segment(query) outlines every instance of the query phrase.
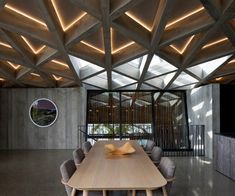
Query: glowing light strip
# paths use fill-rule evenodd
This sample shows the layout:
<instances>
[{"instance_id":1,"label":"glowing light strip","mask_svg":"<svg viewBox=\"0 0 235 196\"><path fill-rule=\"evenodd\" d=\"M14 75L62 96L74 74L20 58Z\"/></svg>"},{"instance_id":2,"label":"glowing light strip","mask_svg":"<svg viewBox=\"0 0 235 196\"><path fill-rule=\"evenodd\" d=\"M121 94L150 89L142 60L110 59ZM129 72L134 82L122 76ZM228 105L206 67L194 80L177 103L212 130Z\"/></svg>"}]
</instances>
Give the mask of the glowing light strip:
<instances>
[{"instance_id":1,"label":"glowing light strip","mask_svg":"<svg viewBox=\"0 0 235 196\"><path fill-rule=\"evenodd\" d=\"M42 21L35 18L17 9L7 4L6 3L5 8L6 8L17 13L18 14L27 18L34 21L35 22L36 22L46 27L47 29L47 25L43 22Z\"/></svg>"},{"instance_id":2,"label":"glowing light strip","mask_svg":"<svg viewBox=\"0 0 235 196\"><path fill-rule=\"evenodd\" d=\"M38 49L36 50L25 37L21 36L21 37L29 47L35 55L36 54L37 54L43 50L46 46L47 45L44 45Z\"/></svg>"},{"instance_id":3,"label":"glowing light strip","mask_svg":"<svg viewBox=\"0 0 235 196\"><path fill-rule=\"evenodd\" d=\"M92 48L104 54L105 52L102 50L84 41L82 41L80 42L87 46Z\"/></svg>"},{"instance_id":4,"label":"glowing light strip","mask_svg":"<svg viewBox=\"0 0 235 196\"><path fill-rule=\"evenodd\" d=\"M123 46L120 47L113 51L112 50L112 54L114 54L132 45L136 42L132 41L128 43Z\"/></svg>"},{"instance_id":5,"label":"glowing light strip","mask_svg":"<svg viewBox=\"0 0 235 196\"><path fill-rule=\"evenodd\" d=\"M53 76L56 81L58 81L62 79L62 77L58 77L53 74L52 76Z\"/></svg>"},{"instance_id":6,"label":"glowing light strip","mask_svg":"<svg viewBox=\"0 0 235 196\"><path fill-rule=\"evenodd\" d=\"M62 28L64 32L68 30L70 28L76 23L80 20L87 14L86 12L82 14L79 16L69 24L66 26L63 21L61 16L58 10L58 8L55 3L54 0L51 0L51 2L53 6L55 11L60 23Z\"/></svg>"},{"instance_id":7,"label":"glowing light strip","mask_svg":"<svg viewBox=\"0 0 235 196\"><path fill-rule=\"evenodd\" d=\"M149 27L145 24L139 19L135 16L132 14L128 12L125 12L125 14L139 24L143 27L150 32L152 31L152 28Z\"/></svg>"},{"instance_id":8,"label":"glowing light strip","mask_svg":"<svg viewBox=\"0 0 235 196\"><path fill-rule=\"evenodd\" d=\"M167 24L165 28L168 28L173 25L191 16L205 9L203 8L205 7L200 7L202 8L199 8L187 14L186 14L179 18L173 21L168 24Z\"/></svg>"},{"instance_id":9,"label":"glowing light strip","mask_svg":"<svg viewBox=\"0 0 235 196\"><path fill-rule=\"evenodd\" d=\"M233 63L235 63L235 59L231 60L228 64Z\"/></svg>"},{"instance_id":10,"label":"glowing light strip","mask_svg":"<svg viewBox=\"0 0 235 196\"><path fill-rule=\"evenodd\" d=\"M35 73L29 73L34 76L40 77L40 75Z\"/></svg>"},{"instance_id":11,"label":"glowing light strip","mask_svg":"<svg viewBox=\"0 0 235 196\"><path fill-rule=\"evenodd\" d=\"M4 81L5 79L4 78L0 78L0 81Z\"/></svg>"},{"instance_id":12,"label":"glowing light strip","mask_svg":"<svg viewBox=\"0 0 235 196\"><path fill-rule=\"evenodd\" d=\"M67 64L60 61L54 60L51 61L51 62L64 66L68 68L70 67L67 65Z\"/></svg>"},{"instance_id":13,"label":"glowing light strip","mask_svg":"<svg viewBox=\"0 0 235 196\"><path fill-rule=\"evenodd\" d=\"M11 46L5 43L1 42L0 41L0 45L1 45L8 48L13 48Z\"/></svg>"},{"instance_id":14,"label":"glowing light strip","mask_svg":"<svg viewBox=\"0 0 235 196\"><path fill-rule=\"evenodd\" d=\"M203 46L202 49L204 49L217 44L225 41L229 39L226 37L227 38L220 39L216 41L210 43Z\"/></svg>"},{"instance_id":15,"label":"glowing light strip","mask_svg":"<svg viewBox=\"0 0 235 196\"><path fill-rule=\"evenodd\" d=\"M185 45L181 50L174 46L175 45L170 45L170 47L177 51L179 54L183 54L191 42L195 35L194 35L192 36L191 36Z\"/></svg>"},{"instance_id":16,"label":"glowing light strip","mask_svg":"<svg viewBox=\"0 0 235 196\"><path fill-rule=\"evenodd\" d=\"M14 68L16 70L20 68L20 65L15 65L12 63L8 61L7 62L9 65L10 63L10 66Z\"/></svg>"},{"instance_id":17,"label":"glowing light strip","mask_svg":"<svg viewBox=\"0 0 235 196\"><path fill-rule=\"evenodd\" d=\"M219 77L214 79L217 81L219 81L223 79L223 77Z\"/></svg>"}]
</instances>

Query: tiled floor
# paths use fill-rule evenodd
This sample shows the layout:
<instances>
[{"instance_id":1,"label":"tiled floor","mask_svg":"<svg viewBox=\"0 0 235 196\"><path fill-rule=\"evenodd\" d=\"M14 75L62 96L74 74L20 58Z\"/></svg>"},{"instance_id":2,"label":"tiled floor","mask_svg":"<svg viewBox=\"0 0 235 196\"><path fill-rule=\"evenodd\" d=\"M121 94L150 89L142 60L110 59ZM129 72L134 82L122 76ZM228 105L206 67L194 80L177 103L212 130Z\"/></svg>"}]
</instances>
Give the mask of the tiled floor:
<instances>
[{"instance_id":1,"label":"tiled floor","mask_svg":"<svg viewBox=\"0 0 235 196\"><path fill-rule=\"evenodd\" d=\"M0 151L0 196L66 196L63 185L60 183L61 175L60 177L59 166L64 160L72 158L72 150L34 150L26 151L20 150L22 151ZM176 162L177 167L176 172L176 180L172 187L171 196L235 196L235 182L229 179L218 172L214 171L213 166L211 161L206 159L185 157L175 157L171 158Z\"/></svg>"}]
</instances>

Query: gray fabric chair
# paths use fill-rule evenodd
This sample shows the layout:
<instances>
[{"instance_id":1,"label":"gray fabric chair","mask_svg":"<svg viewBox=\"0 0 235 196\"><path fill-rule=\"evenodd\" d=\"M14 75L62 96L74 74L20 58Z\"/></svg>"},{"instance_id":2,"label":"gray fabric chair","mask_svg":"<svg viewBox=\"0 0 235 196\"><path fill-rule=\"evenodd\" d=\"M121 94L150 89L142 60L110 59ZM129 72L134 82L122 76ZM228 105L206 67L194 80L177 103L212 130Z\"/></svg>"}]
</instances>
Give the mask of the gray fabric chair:
<instances>
[{"instance_id":1,"label":"gray fabric chair","mask_svg":"<svg viewBox=\"0 0 235 196\"><path fill-rule=\"evenodd\" d=\"M167 181L167 185L165 187L167 194L169 195L172 184L172 183L175 179L175 174L176 166L175 164L170 158L166 157L162 157L160 163L158 167L159 171L160 171Z\"/></svg>"},{"instance_id":2,"label":"gray fabric chair","mask_svg":"<svg viewBox=\"0 0 235 196\"><path fill-rule=\"evenodd\" d=\"M176 167L174 163L170 158L166 157L162 157L158 168L167 181L167 182L166 186L162 187L162 189L160 189L160 188L153 191L153 196L162 196L164 191L165 192L166 192L168 196L169 196L170 192L170 190L172 183L175 178L175 171ZM136 191L136 196L146 196L146 191L144 190L140 190L142 191Z\"/></svg>"},{"instance_id":3,"label":"gray fabric chair","mask_svg":"<svg viewBox=\"0 0 235 196\"><path fill-rule=\"evenodd\" d=\"M82 149L80 148L76 149L73 151L73 156L74 162L77 168L78 168L78 167L81 163L85 157L85 155Z\"/></svg>"},{"instance_id":4,"label":"gray fabric chair","mask_svg":"<svg viewBox=\"0 0 235 196\"><path fill-rule=\"evenodd\" d=\"M151 152L151 153L150 157L153 162L156 166L158 166L161 160L162 154L162 149L160 147L154 146Z\"/></svg>"},{"instance_id":5,"label":"gray fabric chair","mask_svg":"<svg viewBox=\"0 0 235 196\"><path fill-rule=\"evenodd\" d=\"M151 154L151 152L154 146L155 146L155 142L151 140L147 140L146 147L145 145L144 149L147 154Z\"/></svg>"},{"instance_id":6,"label":"gray fabric chair","mask_svg":"<svg viewBox=\"0 0 235 196\"><path fill-rule=\"evenodd\" d=\"M88 141L87 141L83 143L83 150L86 155L90 150L92 147L91 143Z\"/></svg>"},{"instance_id":7,"label":"gray fabric chair","mask_svg":"<svg viewBox=\"0 0 235 196\"><path fill-rule=\"evenodd\" d=\"M73 160L67 160L63 162L60 167L60 171L62 176L62 181L61 179L62 184L64 184L66 191L68 196L71 196L72 191L76 196L81 195L83 194L80 194L74 190L69 186L67 185L67 181L68 182L70 178L76 170L76 167ZM76 194L74 193L76 192Z\"/></svg>"},{"instance_id":8,"label":"gray fabric chair","mask_svg":"<svg viewBox=\"0 0 235 196\"><path fill-rule=\"evenodd\" d=\"M76 167L73 160L66 160L61 164L60 169L62 177L61 183L65 185L65 188L68 196L71 196L73 194L75 196L82 196L84 192L76 190L67 185L67 183L73 174L76 170ZM89 196L102 196L103 194L103 192L101 191L89 191Z\"/></svg>"}]
</instances>

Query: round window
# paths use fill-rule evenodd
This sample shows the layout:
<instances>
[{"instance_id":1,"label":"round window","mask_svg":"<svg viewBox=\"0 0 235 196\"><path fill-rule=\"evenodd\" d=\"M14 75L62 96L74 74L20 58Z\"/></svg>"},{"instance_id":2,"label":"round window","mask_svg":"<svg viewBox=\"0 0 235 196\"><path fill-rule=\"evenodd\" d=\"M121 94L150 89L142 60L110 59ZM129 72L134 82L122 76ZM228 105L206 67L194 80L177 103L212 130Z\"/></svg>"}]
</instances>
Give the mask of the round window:
<instances>
[{"instance_id":1,"label":"round window","mask_svg":"<svg viewBox=\"0 0 235 196\"><path fill-rule=\"evenodd\" d=\"M29 111L29 116L31 120L36 126L43 127L48 127L52 125L56 120L58 115L58 110L55 104L55 103L48 99L44 98L42 98L35 100L31 105Z\"/></svg>"}]
</instances>

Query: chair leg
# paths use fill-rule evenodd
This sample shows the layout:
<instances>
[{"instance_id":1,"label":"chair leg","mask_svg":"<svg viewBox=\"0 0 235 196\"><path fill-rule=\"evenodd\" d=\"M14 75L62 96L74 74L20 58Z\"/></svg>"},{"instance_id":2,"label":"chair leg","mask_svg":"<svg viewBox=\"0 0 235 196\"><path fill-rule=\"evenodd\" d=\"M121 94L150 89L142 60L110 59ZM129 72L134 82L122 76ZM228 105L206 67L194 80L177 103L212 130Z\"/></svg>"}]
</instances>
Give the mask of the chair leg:
<instances>
[{"instance_id":1,"label":"chair leg","mask_svg":"<svg viewBox=\"0 0 235 196\"><path fill-rule=\"evenodd\" d=\"M164 185L162 188L163 196L167 196L167 194L166 187Z\"/></svg>"}]
</instances>

